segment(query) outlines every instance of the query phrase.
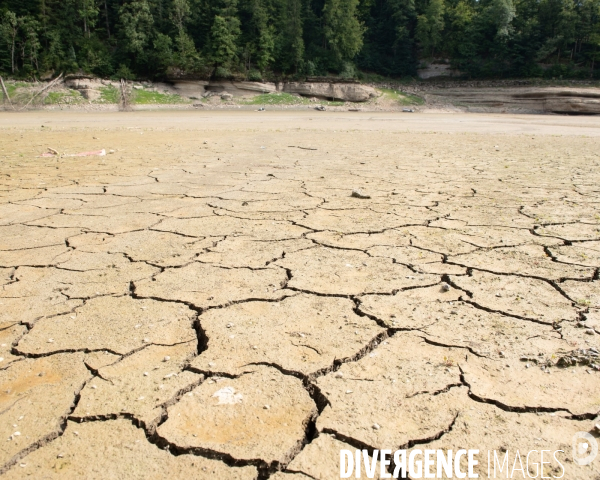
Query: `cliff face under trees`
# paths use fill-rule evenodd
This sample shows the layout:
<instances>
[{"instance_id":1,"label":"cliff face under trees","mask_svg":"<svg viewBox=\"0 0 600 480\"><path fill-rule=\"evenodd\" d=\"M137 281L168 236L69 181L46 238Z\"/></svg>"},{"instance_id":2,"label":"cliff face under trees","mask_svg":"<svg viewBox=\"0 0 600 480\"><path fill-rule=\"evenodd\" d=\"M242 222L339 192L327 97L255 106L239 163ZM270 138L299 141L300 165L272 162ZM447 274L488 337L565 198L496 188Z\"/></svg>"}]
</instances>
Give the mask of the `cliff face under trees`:
<instances>
[{"instance_id":1,"label":"cliff face under trees","mask_svg":"<svg viewBox=\"0 0 600 480\"><path fill-rule=\"evenodd\" d=\"M598 75L597 62L600 57L600 0L191 0L0 0L0 72L18 77L47 76L54 72L84 72L106 77L134 78L139 77L155 78L182 72L202 78L231 78L255 81L267 78L334 74L346 77L361 77L361 71L395 77L416 75L419 65L429 58L442 59L469 77L524 77L589 78Z\"/></svg>"}]
</instances>

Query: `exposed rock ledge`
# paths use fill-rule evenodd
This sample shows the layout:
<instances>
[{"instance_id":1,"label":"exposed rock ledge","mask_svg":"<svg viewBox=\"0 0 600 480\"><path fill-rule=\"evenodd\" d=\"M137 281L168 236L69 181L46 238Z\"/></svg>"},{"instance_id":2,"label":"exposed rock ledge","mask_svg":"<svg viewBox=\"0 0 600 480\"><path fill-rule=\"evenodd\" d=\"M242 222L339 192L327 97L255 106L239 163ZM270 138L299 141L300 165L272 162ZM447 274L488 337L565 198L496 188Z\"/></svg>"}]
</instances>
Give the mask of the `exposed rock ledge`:
<instances>
[{"instance_id":1,"label":"exposed rock ledge","mask_svg":"<svg viewBox=\"0 0 600 480\"><path fill-rule=\"evenodd\" d=\"M314 97L329 100L336 100L354 102L363 102L376 95L375 89L371 87L354 83L301 82L285 82L275 83L263 82L208 81L186 80L173 80L173 86L180 95L199 98L210 92L218 93L227 92L235 97L252 96L264 93L286 92L292 94L297 94L308 97Z\"/></svg>"},{"instance_id":2,"label":"exposed rock ledge","mask_svg":"<svg viewBox=\"0 0 600 480\"><path fill-rule=\"evenodd\" d=\"M455 88L431 90L427 92L428 99L436 101L447 101L467 107L470 111L501 110L520 112L558 113L581 114L600 114L600 88L583 88L553 87L539 88L531 87L529 88Z\"/></svg>"},{"instance_id":3,"label":"exposed rock ledge","mask_svg":"<svg viewBox=\"0 0 600 480\"><path fill-rule=\"evenodd\" d=\"M359 84L351 83L327 83L321 82L317 83L309 82L289 82L283 84L283 91L289 93L296 93L304 96L321 98L331 100L338 100L354 102L362 102L366 101L370 98L377 96L375 89L371 87Z\"/></svg>"}]
</instances>

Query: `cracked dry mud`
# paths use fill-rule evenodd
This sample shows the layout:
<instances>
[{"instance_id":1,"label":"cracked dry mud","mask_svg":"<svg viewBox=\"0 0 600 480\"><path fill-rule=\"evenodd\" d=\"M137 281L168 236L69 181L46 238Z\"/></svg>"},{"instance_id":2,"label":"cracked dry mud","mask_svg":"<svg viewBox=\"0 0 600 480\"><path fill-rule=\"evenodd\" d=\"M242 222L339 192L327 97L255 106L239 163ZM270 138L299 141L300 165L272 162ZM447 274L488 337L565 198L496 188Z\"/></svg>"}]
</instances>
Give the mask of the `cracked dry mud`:
<instances>
[{"instance_id":1,"label":"cracked dry mud","mask_svg":"<svg viewBox=\"0 0 600 480\"><path fill-rule=\"evenodd\" d=\"M488 450L562 450L567 479L600 479L600 463L579 467L571 460L571 436L580 430L593 433L600 410L600 166L598 123L582 137L572 128L560 136L548 121L529 117L536 134L516 133L498 119L451 133L441 117L427 116L427 129L408 133L403 119L373 115L262 114L183 114L154 117L144 114L75 117L50 113L42 128L36 116L0 118L0 440L0 473L9 478L173 478L289 480L339 478L339 450L479 448L483 453L478 472L485 477ZM47 146L70 154L92 147L116 150L105 157L36 158ZM360 189L371 198L351 198L352 189Z\"/></svg>"}]
</instances>

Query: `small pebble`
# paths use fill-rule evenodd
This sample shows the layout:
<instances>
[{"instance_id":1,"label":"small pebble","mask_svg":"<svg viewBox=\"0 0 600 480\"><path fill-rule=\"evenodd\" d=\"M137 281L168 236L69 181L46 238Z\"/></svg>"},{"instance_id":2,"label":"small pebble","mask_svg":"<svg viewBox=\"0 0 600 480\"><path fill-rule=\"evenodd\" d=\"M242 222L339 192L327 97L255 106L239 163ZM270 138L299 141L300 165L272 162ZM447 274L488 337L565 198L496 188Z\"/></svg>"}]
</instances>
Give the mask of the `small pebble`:
<instances>
[{"instance_id":1,"label":"small pebble","mask_svg":"<svg viewBox=\"0 0 600 480\"><path fill-rule=\"evenodd\" d=\"M270 406L268 405L264 405L264 407L262 407L266 410L269 410L270 408Z\"/></svg>"},{"instance_id":2,"label":"small pebble","mask_svg":"<svg viewBox=\"0 0 600 480\"><path fill-rule=\"evenodd\" d=\"M57 455L57 458L63 458L64 456L64 454L60 453Z\"/></svg>"},{"instance_id":3,"label":"small pebble","mask_svg":"<svg viewBox=\"0 0 600 480\"><path fill-rule=\"evenodd\" d=\"M444 292L448 292L450 290L450 286L446 283L443 283L441 287L443 293Z\"/></svg>"},{"instance_id":4,"label":"small pebble","mask_svg":"<svg viewBox=\"0 0 600 480\"><path fill-rule=\"evenodd\" d=\"M349 394L354 392L352 390L348 390L344 393Z\"/></svg>"},{"instance_id":5,"label":"small pebble","mask_svg":"<svg viewBox=\"0 0 600 480\"><path fill-rule=\"evenodd\" d=\"M51 338L46 342L51 343L55 342L53 341L55 340Z\"/></svg>"},{"instance_id":6,"label":"small pebble","mask_svg":"<svg viewBox=\"0 0 600 480\"><path fill-rule=\"evenodd\" d=\"M168 362L170 360L170 356L166 356L163 358L163 362Z\"/></svg>"},{"instance_id":7,"label":"small pebble","mask_svg":"<svg viewBox=\"0 0 600 480\"><path fill-rule=\"evenodd\" d=\"M233 323L229 323L225 326L228 328L230 328L234 326L234 325Z\"/></svg>"},{"instance_id":8,"label":"small pebble","mask_svg":"<svg viewBox=\"0 0 600 480\"><path fill-rule=\"evenodd\" d=\"M338 378L343 378L343 373L341 372L336 372L335 377Z\"/></svg>"},{"instance_id":9,"label":"small pebble","mask_svg":"<svg viewBox=\"0 0 600 480\"><path fill-rule=\"evenodd\" d=\"M589 335L595 335L595 331L593 329L589 328L585 330L585 333Z\"/></svg>"},{"instance_id":10,"label":"small pebble","mask_svg":"<svg viewBox=\"0 0 600 480\"><path fill-rule=\"evenodd\" d=\"M379 430L381 428L380 425L379 425L376 423L375 422L372 426L373 429L375 430Z\"/></svg>"},{"instance_id":11,"label":"small pebble","mask_svg":"<svg viewBox=\"0 0 600 480\"><path fill-rule=\"evenodd\" d=\"M143 374L144 376L148 376L150 374L148 372L144 372Z\"/></svg>"}]
</instances>

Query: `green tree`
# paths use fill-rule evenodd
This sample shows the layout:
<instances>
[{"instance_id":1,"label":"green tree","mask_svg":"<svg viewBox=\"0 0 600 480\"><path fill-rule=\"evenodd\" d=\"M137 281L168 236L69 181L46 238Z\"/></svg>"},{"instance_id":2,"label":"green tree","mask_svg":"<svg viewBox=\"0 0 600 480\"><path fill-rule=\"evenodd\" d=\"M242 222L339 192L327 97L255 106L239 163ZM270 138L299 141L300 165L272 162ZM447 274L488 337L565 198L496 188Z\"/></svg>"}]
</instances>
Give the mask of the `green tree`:
<instances>
[{"instance_id":1,"label":"green tree","mask_svg":"<svg viewBox=\"0 0 600 480\"><path fill-rule=\"evenodd\" d=\"M20 48L23 64L27 64L30 70L39 70L38 56L41 45L39 40L38 33L40 26L39 22L30 16L26 16L19 19L19 23L22 31Z\"/></svg>"},{"instance_id":2,"label":"green tree","mask_svg":"<svg viewBox=\"0 0 600 480\"><path fill-rule=\"evenodd\" d=\"M225 18L216 14L211 31L212 53L213 59L217 66L221 66L226 68L230 66L232 62L237 56L236 40L237 36L231 31Z\"/></svg>"},{"instance_id":3,"label":"green tree","mask_svg":"<svg viewBox=\"0 0 600 480\"><path fill-rule=\"evenodd\" d=\"M16 45L19 23L16 14L11 11L6 11L0 25L0 33L10 52L11 64L11 71L14 75L17 69L15 59Z\"/></svg>"},{"instance_id":4,"label":"green tree","mask_svg":"<svg viewBox=\"0 0 600 480\"><path fill-rule=\"evenodd\" d=\"M155 59L157 68L160 73L166 71L169 67L173 65L174 59L172 39L167 35L160 33L158 33L153 43Z\"/></svg>"},{"instance_id":5,"label":"green tree","mask_svg":"<svg viewBox=\"0 0 600 480\"><path fill-rule=\"evenodd\" d=\"M429 52L429 56L434 56L436 47L441 43L444 26L444 15L445 9L444 0L430 0L424 14L418 16L417 20L416 33L415 37L420 43L424 51Z\"/></svg>"},{"instance_id":6,"label":"green tree","mask_svg":"<svg viewBox=\"0 0 600 480\"><path fill-rule=\"evenodd\" d=\"M254 41L251 46L251 53L255 55L256 60L256 64L261 71L264 71L267 67L274 59L275 37L275 31L273 25L269 25L269 16L264 4L264 0L252 0L252 24Z\"/></svg>"},{"instance_id":7,"label":"green tree","mask_svg":"<svg viewBox=\"0 0 600 480\"><path fill-rule=\"evenodd\" d=\"M176 65L185 70L193 69L199 58L194 41L188 33L186 25L189 22L192 11L188 0L173 0L170 18L172 23L177 31L175 38L175 43L177 51L176 55L174 56Z\"/></svg>"},{"instance_id":8,"label":"green tree","mask_svg":"<svg viewBox=\"0 0 600 480\"><path fill-rule=\"evenodd\" d=\"M99 8L96 4L96 0L81 0L79 11L78 12L83 21L84 29L84 35L89 38L91 34L91 30L97 22L99 12Z\"/></svg>"},{"instance_id":9,"label":"green tree","mask_svg":"<svg viewBox=\"0 0 600 480\"><path fill-rule=\"evenodd\" d=\"M493 0L489 10L489 14L496 28L496 35L499 37L508 37L512 30L512 22L515 16L515 8L512 0Z\"/></svg>"},{"instance_id":10,"label":"green tree","mask_svg":"<svg viewBox=\"0 0 600 480\"><path fill-rule=\"evenodd\" d=\"M151 38L154 20L147 0L133 0L123 5L119 10L119 14L121 21L121 30L123 35L126 40L125 45L125 49L130 52L135 54L139 54L143 53Z\"/></svg>"},{"instance_id":11,"label":"green tree","mask_svg":"<svg viewBox=\"0 0 600 480\"><path fill-rule=\"evenodd\" d=\"M361 48L363 44L364 27L357 18L357 14L358 0L326 0L323 10L324 29L324 33L330 47L339 60L354 58Z\"/></svg>"},{"instance_id":12,"label":"green tree","mask_svg":"<svg viewBox=\"0 0 600 480\"><path fill-rule=\"evenodd\" d=\"M280 46L282 54L282 65L284 70L289 70L293 68L297 73L300 64L303 61L305 48L303 36L303 29L302 6L301 0L285 0L282 18L283 18L280 33Z\"/></svg>"},{"instance_id":13,"label":"green tree","mask_svg":"<svg viewBox=\"0 0 600 480\"><path fill-rule=\"evenodd\" d=\"M238 39L241 33L240 28L240 21L237 15L237 0L222 0L213 21L210 37L212 58L216 65L227 69L231 67L238 58Z\"/></svg>"},{"instance_id":14,"label":"green tree","mask_svg":"<svg viewBox=\"0 0 600 480\"><path fill-rule=\"evenodd\" d=\"M58 30L52 30L47 33L46 38L48 42L47 46L44 50L43 61L43 69L46 70L60 68L64 62L65 55L64 50L64 46Z\"/></svg>"},{"instance_id":15,"label":"green tree","mask_svg":"<svg viewBox=\"0 0 600 480\"><path fill-rule=\"evenodd\" d=\"M177 28L179 36L185 33L185 25L187 22L191 13L190 5L187 0L173 0L172 10L171 15L171 20L174 25Z\"/></svg>"}]
</instances>

